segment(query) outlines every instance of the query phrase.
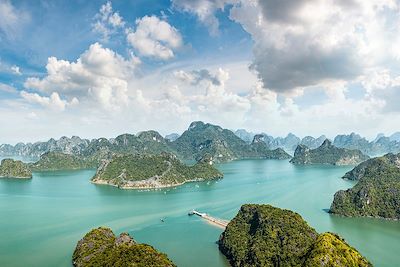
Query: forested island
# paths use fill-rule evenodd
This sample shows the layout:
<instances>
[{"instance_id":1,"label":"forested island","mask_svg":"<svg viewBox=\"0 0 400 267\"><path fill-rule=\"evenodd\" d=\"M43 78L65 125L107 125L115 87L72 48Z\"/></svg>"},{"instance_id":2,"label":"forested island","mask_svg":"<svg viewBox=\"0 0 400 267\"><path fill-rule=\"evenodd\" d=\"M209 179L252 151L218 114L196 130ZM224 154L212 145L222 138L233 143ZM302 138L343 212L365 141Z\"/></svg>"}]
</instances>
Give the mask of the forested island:
<instances>
[{"instance_id":1,"label":"forested island","mask_svg":"<svg viewBox=\"0 0 400 267\"><path fill-rule=\"evenodd\" d=\"M163 153L159 155L116 155L110 160L105 160L98 169L95 176L93 177L92 182L98 184L106 184L126 189L160 188L181 185L187 182L206 181L222 178L223 174L214 167L211 156L199 160L194 166L188 166L179 161L177 157L172 154Z\"/></svg>"},{"instance_id":2,"label":"forested island","mask_svg":"<svg viewBox=\"0 0 400 267\"><path fill-rule=\"evenodd\" d=\"M400 154L387 154L385 156L374 158L362 163L349 172L345 174L343 178L358 181L356 185L352 188L347 190L341 190L336 193L330 209L331 213L347 216L357 216L372 217L392 219L400 219Z\"/></svg>"},{"instance_id":3,"label":"forested island","mask_svg":"<svg viewBox=\"0 0 400 267\"><path fill-rule=\"evenodd\" d=\"M229 223L225 230L221 235L219 242L219 248L233 266L237 267L264 266L301 266L305 267L326 266L373 266L358 251L347 244L342 238L330 232L319 234L303 220L299 214L291 211L277 208L267 205L246 204L242 206L235 218Z\"/></svg>"},{"instance_id":4,"label":"forested island","mask_svg":"<svg viewBox=\"0 0 400 267\"><path fill-rule=\"evenodd\" d=\"M47 171L68 170L72 170L87 169L96 168L98 164L97 160L89 159L81 156L77 156L69 154L65 154L60 152L45 152L36 163L28 164L32 170L37 171Z\"/></svg>"},{"instance_id":5,"label":"forested island","mask_svg":"<svg viewBox=\"0 0 400 267\"><path fill-rule=\"evenodd\" d=\"M2 159L0 167L0 177L15 178L32 178L32 172L37 171L46 171L69 170L73 170L86 169L97 168L97 160L89 159L69 154L65 154L58 152L47 152L40 156L39 160L33 163L26 163L18 160L8 159Z\"/></svg>"},{"instance_id":6,"label":"forested island","mask_svg":"<svg viewBox=\"0 0 400 267\"><path fill-rule=\"evenodd\" d=\"M146 244L140 244L134 241L128 233L122 233L117 238L110 228L100 227L90 231L78 242L72 257L72 264L77 267L101 266L124 267L128 266L171 267L177 266L167 257L167 255L159 252L151 246Z\"/></svg>"},{"instance_id":7,"label":"forested island","mask_svg":"<svg viewBox=\"0 0 400 267\"><path fill-rule=\"evenodd\" d=\"M0 178L11 178L24 179L28 179L32 178L32 172L28 165L27 164L22 162L22 161L10 159L4 159L1 161L0 168Z\"/></svg>"},{"instance_id":8,"label":"forested island","mask_svg":"<svg viewBox=\"0 0 400 267\"><path fill-rule=\"evenodd\" d=\"M93 183L111 185L126 189L131 188L159 188L180 185L186 182L211 180L221 178L222 174L209 162L224 162L241 159L290 159L290 155L280 148L272 149L256 135L250 145L231 132L218 126L198 121L191 123L188 129L181 135L174 135L168 139L163 137L156 131L144 131L137 135L129 134L124 134L112 139L100 138L89 141L75 136L71 138L63 137L59 140L51 139L47 142L41 142L33 144L2 145L0 149L1 153L39 157L35 163L27 163L19 162L14 164L15 173L6 174L11 177L19 177L32 176L31 172L40 171L74 170L85 169L97 169L96 176L92 179ZM179 161L196 161L195 166L186 166ZM28 172L16 175L24 169ZM10 165L12 163L7 161L6 164Z\"/></svg>"},{"instance_id":9,"label":"forested island","mask_svg":"<svg viewBox=\"0 0 400 267\"><path fill-rule=\"evenodd\" d=\"M294 164L304 165L311 164L320 164L343 165L355 165L370 158L358 150L351 150L334 146L330 140L326 139L321 146L315 149L310 149L304 145L300 145L296 148L294 156L290 162Z\"/></svg>"}]
</instances>

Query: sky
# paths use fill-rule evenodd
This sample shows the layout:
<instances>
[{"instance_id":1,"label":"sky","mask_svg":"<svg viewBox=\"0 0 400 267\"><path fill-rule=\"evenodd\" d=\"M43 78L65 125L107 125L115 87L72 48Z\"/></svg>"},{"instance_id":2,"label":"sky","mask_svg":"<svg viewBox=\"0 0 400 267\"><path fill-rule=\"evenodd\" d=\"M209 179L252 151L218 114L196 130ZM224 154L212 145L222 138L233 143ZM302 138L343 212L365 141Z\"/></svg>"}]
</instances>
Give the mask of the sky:
<instances>
[{"instance_id":1,"label":"sky","mask_svg":"<svg viewBox=\"0 0 400 267\"><path fill-rule=\"evenodd\" d=\"M286 136L290 131L300 136L325 134L329 137L355 132L372 139L379 133L390 134L400 130L400 1L396 0L123 0L116 1L52 0L0 0L0 143L30 142L75 135L87 138L114 137L123 133L133 133L153 129L163 134L183 132L192 121L202 120L230 129L244 128L254 132L264 132L276 136Z\"/></svg>"}]
</instances>

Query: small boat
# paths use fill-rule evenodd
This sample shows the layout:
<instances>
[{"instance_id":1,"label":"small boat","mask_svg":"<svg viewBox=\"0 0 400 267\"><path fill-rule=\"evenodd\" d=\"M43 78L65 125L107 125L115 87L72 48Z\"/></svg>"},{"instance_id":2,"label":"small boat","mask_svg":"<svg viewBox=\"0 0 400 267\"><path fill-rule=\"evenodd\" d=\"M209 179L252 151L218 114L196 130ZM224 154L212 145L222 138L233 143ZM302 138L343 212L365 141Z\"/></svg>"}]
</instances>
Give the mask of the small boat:
<instances>
[{"instance_id":1,"label":"small boat","mask_svg":"<svg viewBox=\"0 0 400 267\"><path fill-rule=\"evenodd\" d=\"M164 222L164 219L161 218L160 221L163 222Z\"/></svg>"}]
</instances>

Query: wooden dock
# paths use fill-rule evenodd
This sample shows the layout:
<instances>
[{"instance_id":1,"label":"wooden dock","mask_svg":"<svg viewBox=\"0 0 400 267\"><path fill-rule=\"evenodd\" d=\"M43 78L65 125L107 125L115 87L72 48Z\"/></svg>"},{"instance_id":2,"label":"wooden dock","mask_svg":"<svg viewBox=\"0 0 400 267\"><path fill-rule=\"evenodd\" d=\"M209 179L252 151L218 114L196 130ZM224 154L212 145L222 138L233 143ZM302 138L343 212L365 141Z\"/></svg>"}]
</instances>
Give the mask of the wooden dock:
<instances>
[{"instance_id":1,"label":"wooden dock","mask_svg":"<svg viewBox=\"0 0 400 267\"><path fill-rule=\"evenodd\" d=\"M221 227L225 229L227 226L229 222L229 221L224 220L216 218L213 217L205 213L202 213L195 210L193 210L187 215L196 215L215 225Z\"/></svg>"}]
</instances>

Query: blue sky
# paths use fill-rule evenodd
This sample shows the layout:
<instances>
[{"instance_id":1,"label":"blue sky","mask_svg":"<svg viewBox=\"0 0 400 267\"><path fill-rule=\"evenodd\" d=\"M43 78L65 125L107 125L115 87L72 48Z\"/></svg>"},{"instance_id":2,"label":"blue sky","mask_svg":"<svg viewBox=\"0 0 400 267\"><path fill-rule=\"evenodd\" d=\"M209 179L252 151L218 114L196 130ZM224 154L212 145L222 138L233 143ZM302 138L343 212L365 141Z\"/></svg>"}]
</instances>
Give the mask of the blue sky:
<instances>
[{"instance_id":1,"label":"blue sky","mask_svg":"<svg viewBox=\"0 0 400 267\"><path fill-rule=\"evenodd\" d=\"M400 28L399 4L396 0L347 1L321 0L301 1L251 0L77 1L31 1L1 0L0 8L0 123L4 126L0 132L0 143L43 140L53 137L77 135L85 137L111 137L126 132L135 133L142 130L154 129L163 133L182 132L192 120L204 120L232 129L242 128L274 135L285 135L291 131L301 136L325 134L329 136L356 131L372 139L379 131L389 134L398 130L400 87Z\"/></svg>"},{"instance_id":2,"label":"blue sky","mask_svg":"<svg viewBox=\"0 0 400 267\"><path fill-rule=\"evenodd\" d=\"M73 61L94 42L98 42L124 56L129 53L125 39L122 34L115 34L107 41L102 40L99 34L92 30L92 25L101 5L108 1L59 1L35 1L36 5L32 5L32 1L13 1L9 2L17 9L29 15L25 22L21 22L22 26L8 37L2 32L0 47L1 52L0 57L4 65L11 66L17 65L23 71L21 77L16 77L10 73L2 73L0 82L11 83L20 88L24 80L31 75L46 75L45 65L49 56L54 56L58 58ZM168 16L169 23L178 29L185 40L187 47L172 60L167 62L150 59L143 59L145 63L144 69L151 69L182 60L192 60L198 58L211 60L226 60L226 58L251 59L251 37L237 24L228 19L226 12L221 11L216 14L221 22L221 30L219 35L211 37L208 33L207 27L198 23L195 16L170 10L171 1L150 1L136 0L134 1L117 1L112 3L113 9L119 13L129 25L134 26L136 19L147 15Z\"/></svg>"}]
</instances>

